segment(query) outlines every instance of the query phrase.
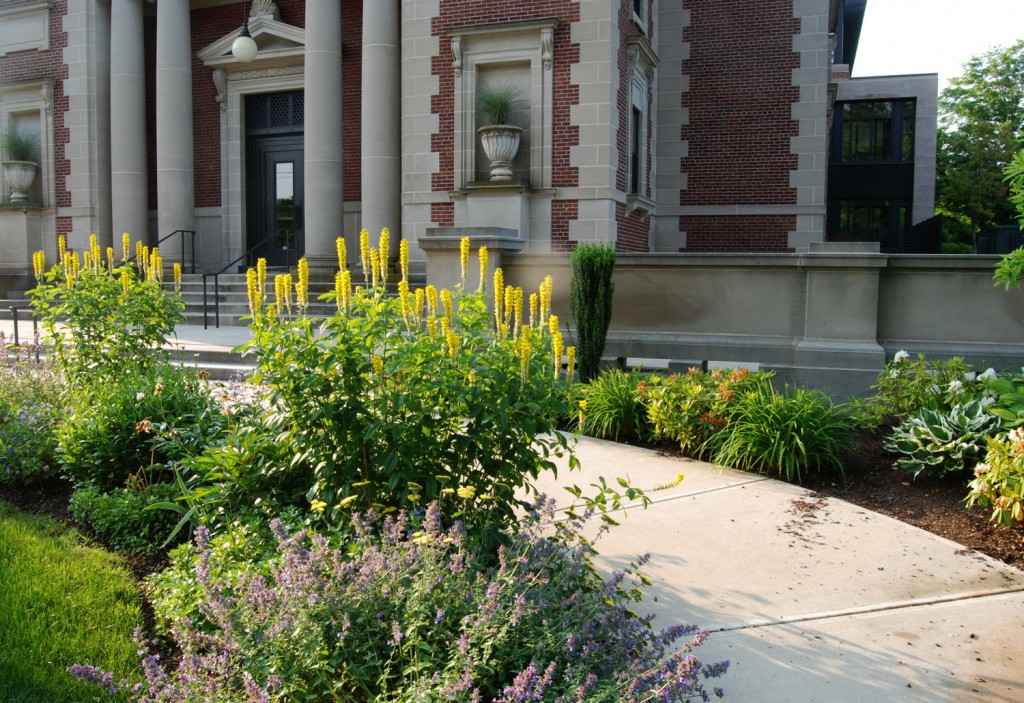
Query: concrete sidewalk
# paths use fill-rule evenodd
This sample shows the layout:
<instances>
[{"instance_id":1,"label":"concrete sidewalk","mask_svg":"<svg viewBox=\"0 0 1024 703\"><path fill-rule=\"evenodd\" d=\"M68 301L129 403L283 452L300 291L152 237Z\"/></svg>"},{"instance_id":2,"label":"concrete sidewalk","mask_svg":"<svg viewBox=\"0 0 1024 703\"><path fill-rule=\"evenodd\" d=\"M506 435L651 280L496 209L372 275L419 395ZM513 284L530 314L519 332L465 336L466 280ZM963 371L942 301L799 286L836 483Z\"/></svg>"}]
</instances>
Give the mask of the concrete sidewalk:
<instances>
[{"instance_id":1,"label":"concrete sidewalk","mask_svg":"<svg viewBox=\"0 0 1024 703\"><path fill-rule=\"evenodd\" d=\"M586 437L577 446L581 472L559 471L559 481L547 480L544 490L564 503L572 499L559 484L587 486L598 477L626 476L645 491L670 482L681 472L687 477L679 486L649 493L654 502L646 510L634 505L596 545L602 568L620 568L642 553L652 554L644 573L654 582L645 606L656 615L655 626L693 622L713 633L695 653L703 661L731 660L730 672L720 681L728 700L752 703L799 702L855 703L890 701L964 702L1024 702L1024 572L924 531L851 504L767 478Z\"/></svg>"},{"instance_id":2,"label":"concrete sidewalk","mask_svg":"<svg viewBox=\"0 0 1024 703\"><path fill-rule=\"evenodd\" d=\"M749 703L799 702L852 703L900 701L1022 703L1024 693L1024 572L908 525L839 500L821 497L794 486L755 475L584 437L576 448L583 470L570 474L563 464L557 480L545 476L540 489L567 504L566 485L588 486L602 475L611 483L621 475L647 491L654 502L648 509L630 506L614 529L597 543L602 568L620 568L647 551L653 556L643 572L653 581L646 604L658 627L691 622L713 631L707 642L694 653L704 661L731 660L730 672L720 681L728 700ZM204 328L183 324L172 342L184 361L199 353L204 361L236 358L229 350L250 339L247 327ZM680 472L687 476L680 485L655 492L652 488L672 482ZM14 324L0 319L0 330L10 339ZM22 322L22 338L31 337L31 323Z\"/></svg>"}]
</instances>

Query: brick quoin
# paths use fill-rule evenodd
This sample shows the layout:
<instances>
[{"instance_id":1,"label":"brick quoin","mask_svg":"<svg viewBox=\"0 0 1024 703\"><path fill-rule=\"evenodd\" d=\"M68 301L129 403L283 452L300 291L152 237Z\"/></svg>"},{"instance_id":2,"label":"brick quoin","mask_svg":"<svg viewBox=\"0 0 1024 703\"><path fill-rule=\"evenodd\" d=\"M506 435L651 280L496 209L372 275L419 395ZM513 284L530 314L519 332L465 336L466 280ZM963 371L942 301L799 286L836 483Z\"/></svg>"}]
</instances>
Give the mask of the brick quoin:
<instances>
[{"instance_id":1,"label":"brick quoin","mask_svg":"<svg viewBox=\"0 0 1024 703\"><path fill-rule=\"evenodd\" d=\"M439 170L432 175L432 190L446 192L454 189L454 79L447 31L457 27L555 17L560 21L553 38L552 185L556 187L578 187L578 171L570 164L570 148L579 144L579 128L570 124L570 107L578 102L578 87L570 83L570 67L579 62L579 46L570 41L571 25L579 20L579 4L563 0L535 0L531 2L511 2L507 0L441 0L440 15L432 21L432 34L440 39L439 53L432 58L432 73L439 80L439 92L431 98L432 112L439 116L439 130L431 138L431 149L439 158ZM555 203L552 208L552 247L556 246L554 240L556 230L564 234L564 245L557 251L568 251L568 219L558 219L567 215L570 210ZM576 218L575 202L571 209L572 219ZM434 212L444 212L435 207Z\"/></svg>"},{"instance_id":2,"label":"brick quoin","mask_svg":"<svg viewBox=\"0 0 1024 703\"><path fill-rule=\"evenodd\" d=\"M67 35L62 29L62 22L67 10L67 0L54 0L50 9L49 44L51 48L45 51L29 50L18 51L0 57L0 79L4 83L38 80L49 78L54 81L53 110L54 132L53 136L55 189L56 206L62 208L71 206L71 195L67 188L66 181L70 171L70 164L66 156L66 146L70 139L70 132L65 125L70 102L64 92L64 81L68 79L68 69L63 60L63 53L67 45ZM72 217L59 217L57 221L57 234L69 234L72 227ZM56 251L56 242L48 243Z\"/></svg>"},{"instance_id":3,"label":"brick quoin","mask_svg":"<svg viewBox=\"0 0 1024 703\"><path fill-rule=\"evenodd\" d=\"M749 3L738 0L716 0L712 2L687 2L692 24L683 31L683 40L691 42L691 57L683 63L683 72L690 77L690 91L681 95L683 106L689 107L689 124L682 127L682 138L689 140L689 155L682 160L682 171L688 174L688 188L680 192L680 205L759 204L796 204L797 193L789 184L790 171L797 169L797 156L790 153L790 138L798 135L798 123L791 118L791 105L799 100L799 88L792 86L792 70L799 67L799 55L792 50L792 37L800 32L800 20L793 17L793 0L762 0L754 12ZM794 228L794 217L724 218L683 217L688 251L786 251L786 234ZM768 228L757 234L745 229L753 222L762 222ZM724 223L733 223L744 228L733 232ZM720 239L716 243L707 238L712 230ZM717 219L721 222L714 226L709 220Z\"/></svg>"},{"instance_id":4,"label":"brick quoin","mask_svg":"<svg viewBox=\"0 0 1024 703\"><path fill-rule=\"evenodd\" d=\"M435 226L442 227L454 227L454 203L449 202L447 203L431 203L431 219Z\"/></svg>"},{"instance_id":5,"label":"brick quoin","mask_svg":"<svg viewBox=\"0 0 1024 703\"><path fill-rule=\"evenodd\" d=\"M553 200L551 205L552 209L551 240L551 248L553 252L570 252L575 249L576 243L569 240L569 222L578 219L578 200Z\"/></svg>"},{"instance_id":6,"label":"brick quoin","mask_svg":"<svg viewBox=\"0 0 1024 703\"><path fill-rule=\"evenodd\" d=\"M793 252L788 246L788 233L796 229L796 215L765 215L761 216L680 216L680 230L687 232L687 245L684 252Z\"/></svg>"}]
</instances>

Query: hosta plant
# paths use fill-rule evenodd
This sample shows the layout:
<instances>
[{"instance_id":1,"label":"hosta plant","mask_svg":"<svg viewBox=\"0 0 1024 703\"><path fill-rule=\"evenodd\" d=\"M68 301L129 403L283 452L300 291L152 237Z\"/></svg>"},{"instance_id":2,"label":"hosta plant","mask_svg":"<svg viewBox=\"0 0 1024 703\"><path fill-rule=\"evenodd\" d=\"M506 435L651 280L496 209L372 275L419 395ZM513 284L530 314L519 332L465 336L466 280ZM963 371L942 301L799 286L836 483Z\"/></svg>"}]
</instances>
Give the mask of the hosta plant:
<instances>
[{"instance_id":1,"label":"hosta plant","mask_svg":"<svg viewBox=\"0 0 1024 703\"><path fill-rule=\"evenodd\" d=\"M936 478L968 469L982 457L987 438L995 434L1000 428L1000 419L986 412L985 405L977 400L961 405L955 405L948 413L925 408L895 428L890 436L884 440L886 450L903 455L893 464L897 468L912 472L915 477L924 472Z\"/></svg>"},{"instance_id":2,"label":"hosta plant","mask_svg":"<svg viewBox=\"0 0 1024 703\"><path fill-rule=\"evenodd\" d=\"M886 364L878 378L873 395L868 398L855 400L852 404L860 420L869 427L876 428L889 424L897 424L923 409L947 411L955 404L962 404L975 399L980 395L982 388L975 375L961 358L957 357L943 360L926 358L924 354L919 354L915 360L904 350L895 353L893 360Z\"/></svg>"},{"instance_id":3,"label":"hosta plant","mask_svg":"<svg viewBox=\"0 0 1024 703\"><path fill-rule=\"evenodd\" d=\"M991 520L1003 525L1024 524L1024 429L1017 427L1004 437L990 439L984 461L975 467L973 480L969 484L970 491L966 500L968 509L975 505L992 508Z\"/></svg>"}]
</instances>

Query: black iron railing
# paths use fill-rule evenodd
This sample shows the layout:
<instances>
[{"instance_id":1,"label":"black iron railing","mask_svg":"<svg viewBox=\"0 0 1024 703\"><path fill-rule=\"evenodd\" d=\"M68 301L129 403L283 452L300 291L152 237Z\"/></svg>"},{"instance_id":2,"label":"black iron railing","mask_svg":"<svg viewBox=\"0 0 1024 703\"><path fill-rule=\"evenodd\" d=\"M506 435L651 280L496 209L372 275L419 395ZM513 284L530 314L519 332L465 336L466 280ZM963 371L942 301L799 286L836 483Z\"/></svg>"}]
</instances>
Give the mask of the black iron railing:
<instances>
[{"instance_id":1,"label":"black iron railing","mask_svg":"<svg viewBox=\"0 0 1024 703\"><path fill-rule=\"evenodd\" d=\"M215 327L220 328L220 310L219 277L245 261L247 266L253 266L253 258L258 252L266 251L269 240L268 237L225 265L222 269L216 272L203 274L203 313L204 329L208 329L209 304L208 297L208 279L212 277L214 281L214 305ZM291 269L293 249L286 249L286 266Z\"/></svg>"}]
</instances>

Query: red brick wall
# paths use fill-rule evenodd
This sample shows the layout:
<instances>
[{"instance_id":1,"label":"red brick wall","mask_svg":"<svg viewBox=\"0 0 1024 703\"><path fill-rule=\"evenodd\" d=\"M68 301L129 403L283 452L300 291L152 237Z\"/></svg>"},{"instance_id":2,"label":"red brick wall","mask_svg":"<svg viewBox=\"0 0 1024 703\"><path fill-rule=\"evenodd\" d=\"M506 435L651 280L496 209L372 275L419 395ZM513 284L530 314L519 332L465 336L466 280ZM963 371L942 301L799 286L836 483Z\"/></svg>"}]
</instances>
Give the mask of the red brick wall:
<instances>
[{"instance_id":1,"label":"red brick wall","mask_svg":"<svg viewBox=\"0 0 1024 703\"><path fill-rule=\"evenodd\" d=\"M578 127L569 124L570 107L578 102L578 87L570 84L570 67L579 61L579 46L570 42L571 24L579 20L579 4L571 0L536 0L529 2L502 0L441 0L440 16L433 21L432 32L441 39L439 53L432 59L432 73L439 78L440 91L432 99L432 111L439 116L439 131L433 135L431 144L433 152L439 154L440 168L432 177L432 190L445 192L454 189L454 80L447 29L495 22L558 17L559 25L555 31L553 44L552 177L554 187L578 187L578 172L570 163L570 147L579 144ZM568 251L568 217L576 218L576 203L567 208L566 201L554 201L552 209L552 246L559 251ZM563 243L555 245L556 231L564 238ZM434 207L435 215L446 211Z\"/></svg>"},{"instance_id":2,"label":"red brick wall","mask_svg":"<svg viewBox=\"0 0 1024 703\"><path fill-rule=\"evenodd\" d=\"M788 233L796 228L796 215L762 215L760 216L680 216L680 230L687 232L686 252L789 252L793 250L788 247Z\"/></svg>"},{"instance_id":3,"label":"red brick wall","mask_svg":"<svg viewBox=\"0 0 1024 703\"><path fill-rule=\"evenodd\" d=\"M431 221L438 227L454 227L454 203L431 203Z\"/></svg>"},{"instance_id":4,"label":"red brick wall","mask_svg":"<svg viewBox=\"0 0 1024 703\"><path fill-rule=\"evenodd\" d=\"M629 69L628 38L644 34L633 20L633 0L620 0L618 18L620 30L620 41L617 58L620 79L618 92L616 97L619 115L619 123L616 137L618 153L618 162L616 176L616 189L628 193L630 142L629 125L632 108L630 96L632 88L632 75ZM615 245L618 252L649 252L649 220L643 222L639 211L626 217L624 205L620 204L616 206L617 235ZM647 99L647 135L645 173L643 195L650 196L651 155L650 146L653 129L652 116L653 108L652 101ZM647 26L650 27L651 2L648 6Z\"/></svg>"},{"instance_id":5,"label":"red brick wall","mask_svg":"<svg viewBox=\"0 0 1024 703\"><path fill-rule=\"evenodd\" d=\"M683 62L683 72L690 77L690 91L682 95L683 105L689 107L689 124L682 127L682 138L689 140L689 154L682 162L682 171L688 174L688 188L680 193L680 205L796 204L796 191L789 186L790 171L797 168L797 157L790 153L790 138L798 135L798 123L791 118L791 105L799 100L799 89L791 85L791 71L799 66L799 55L792 50L792 37L800 31L800 21L793 17L792 0L762 0L755 9L743 0L716 0L712 2L688 2L692 24L683 30L683 39L691 43L690 58ZM785 251L787 234L794 226L794 217L683 217L682 230L687 232L687 251Z\"/></svg>"},{"instance_id":6,"label":"red brick wall","mask_svg":"<svg viewBox=\"0 0 1024 703\"><path fill-rule=\"evenodd\" d=\"M64 126L69 104L63 88L63 81L68 78L68 70L63 61L63 51L67 45L67 35L62 29L62 22L67 10L67 0L54 0L50 10L50 49L46 51L26 50L10 53L0 58L0 81L7 83L48 78L54 81L53 111L54 127L54 154L55 194L57 207L70 207L71 197L65 181L70 173L70 164L66 158L66 145L70 138L69 130ZM58 232L68 233L71 228L71 218L60 218L58 222Z\"/></svg>"},{"instance_id":7,"label":"red brick wall","mask_svg":"<svg viewBox=\"0 0 1024 703\"><path fill-rule=\"evenodd\" d=\"M578 200L553 200L552 204L551 227L551 247L553 252L570 252L574 250L576 243L569 240L569 222L578 218Z\"/></svg>"}]
</instances>

